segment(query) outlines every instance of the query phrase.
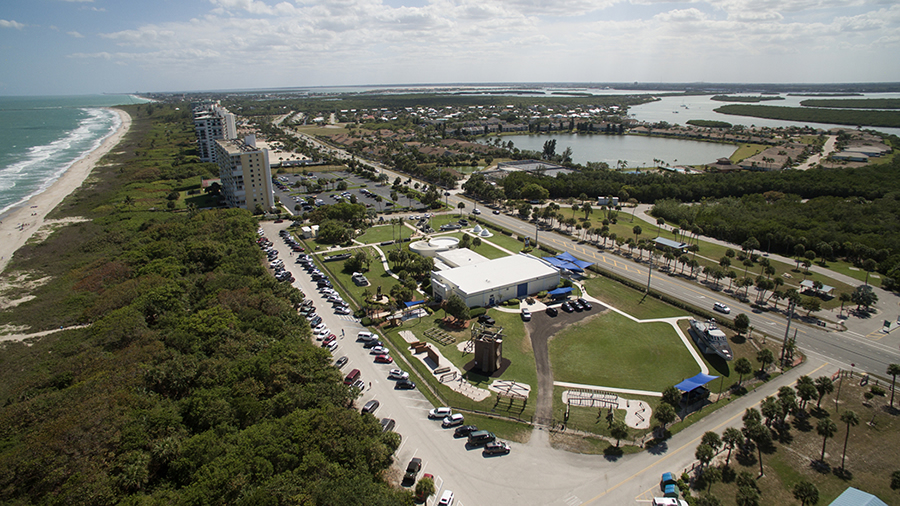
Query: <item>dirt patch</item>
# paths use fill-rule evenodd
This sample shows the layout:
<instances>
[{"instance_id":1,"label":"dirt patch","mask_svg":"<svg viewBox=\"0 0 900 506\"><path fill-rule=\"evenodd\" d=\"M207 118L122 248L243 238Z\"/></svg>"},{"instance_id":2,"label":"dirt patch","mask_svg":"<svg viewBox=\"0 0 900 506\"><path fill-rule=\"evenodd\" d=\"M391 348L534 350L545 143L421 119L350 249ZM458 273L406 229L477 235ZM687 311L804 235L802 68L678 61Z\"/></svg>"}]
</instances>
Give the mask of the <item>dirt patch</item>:
<instances>
[{"instance_id":1,"label":"dirt patch","mask_svg":"<svg viewBox=\"0 0 900 506\"><path fill-rule=\"evenodd\" d=\"M52 233L60 228L69 224L90 221L86 218L80 217L69 217L61 219L44 219L41 226L32 236L28 241L29 244L40 243L47 239Z\"/></svg>"},{"instance_id":2,"label":"dirt patch","mask_svg":"<svg viewBox=\"0 0 900 506\"><path fill-rule=\"evenodd\" d=\"M587 311L566 313L561 310L557 317L552 317L543 312L535 313L530 322L525 323L525 331L534 353L538 386L537 403L535 409L535 418L547 420L552 419L553 391L553 376L550 363L548 341L560 330L592 316L602 314L606 308L598 304L591 310Z\"/></svg>"}]
</instances>

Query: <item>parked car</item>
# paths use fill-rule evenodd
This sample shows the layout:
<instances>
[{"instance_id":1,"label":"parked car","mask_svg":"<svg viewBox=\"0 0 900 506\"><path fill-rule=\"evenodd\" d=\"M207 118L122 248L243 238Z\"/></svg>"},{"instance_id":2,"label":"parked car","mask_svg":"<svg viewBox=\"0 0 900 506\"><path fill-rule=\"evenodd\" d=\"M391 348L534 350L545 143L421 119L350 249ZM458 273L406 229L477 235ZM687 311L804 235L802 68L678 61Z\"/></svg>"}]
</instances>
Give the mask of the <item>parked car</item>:
<instances>
[{"instance_id":1,"label":"parked car","mask_svg":"<svg viewBox=\"0 0 900 506\"><path fill-rule=\"evenodd\" d=\"M454 432L454 437L458 438L462 437L466 437L473 432L478 430L476 426L472 425L464 425L456 428Z\"/></svg>"},{"instance_id":2,"label":"parked car","mask_svg":"<svg viewBox=\"0 0 900 506\"><path fill-rule=\"evenodd\" d=\"M380 363L389 364L393 363L393 358L388 355L377 355L374 360L375 363Z\"/></svg>"},{"instance_id":3,"label":"parked car","mask_svg":"<svg viewBox=\"0 0 900 506\"><path fill-rule=\"evenodd\" d=\"M464 416L460 413L456 413L451 415L444 418L442 422L442 427L447 428L458 426L463 424L464 420Z\"/></svg>"},{"instance_id":4,"label":"parked car","mask_svg":"<svg viewBox=\"0 0 900 506\"><path fill-rule=\"evenodd\" d=\"M488 431L484 430L480 430L472 432L468 435L468 439L467 444L473 446L482 446L488 443L492 442L496 439L494 434Z\"/></svg>"},{"instance_id":5,"label":"parked car","mask_svg":"<svg viewBox=\"0 0 900 506\"><path fill-rule=\"evenodd\" d=\"M478 321L483 324L492 326L496 323L494 319L490 316L486 314L484 314L478 317Z\"/></svg>"},{"instance_id":6,"label":"parked car","mask_svg":"<svg viewBox=\"0 0 900 506\"><path fill-rule=\"evenodd\" d=\"M530 310L526 308L522 308L521 311L521 317L523 321L530 321L532 317Z\"/></svg>"},{"instance_id":7,"label":"parked car","mask_svg":"<svg viewBox=\"0 0 900 506\"><path fill-rule=\"evenodd\" d=\"M382 430L383 432L387 432L393 430L396 424L395 420L390 418L383 418L381 421Z\"/></svg>"},{"instance_id":8,"label":"parked car","mask_svg":"<svg viewBox=\"0 0 900 506\"><path fill-rule=\"evenodd\" d=\"M442 419L451 415L452 411L450 407L438 407L429 411L428 418L431 419Z\"/></svg>"},{"instance_id":9,"label":"parked car","mask_svg":"<svg viewBox=\"0 0 900 506\"><path fill-rule=\"evenodd\" d=\"M370 354L373 355L386 355L390 354L388 349L383 347L384 346L375 346L370 350Z\"/></svg>"},{"instance_id":10,"label":"parked car","mask_svg":"<svg viewBox=\"0 0 900 506\"><path fill-rule=\"evenodd\" d=\"M379 401L372 399L366 403L363 407L361 411L363 413L368 413L372 414L377 410L380 405Z\"/></svg>"},{"instance_id":11,"label":"parked car","mask_svg":"<svg viewBox=\"0 0 900 506\"><path fill-rule=\"evenodd\" d=\"M507 442L501 441L493 441L486 444L482 452L486 455L494 455L507 454L511 451Z\"/></svg>"},{"instance_id":12,"label":"parked car","mask_svg":"<svg viewBox=\"0 0 900 506\"><path fill-rule=\"evenodd\" d=\"M364 349L372 349L376 347L383 347L383 343L380 341L376 340L374 341L368 341L363 344Z\"/></svg>"},{"instance_id":13,"label":"parked car","mask_svg":"<svg viewBox=\"0 0 900 506\"><path fill-rule=\"evenodd\" d=\"M366 386L365 382L360 379L353 382L352 386L360 391L364 390Z\"/></svg>"},{"instance_id":14,"label":"parked car","mask_svg":"<svg viewBox=\"0 0 900 506\"><path fill-rule=\"evenodd\" d=\"M566 301L560 307L563 311L571 313L574 310L570 302Z\"/></svg>"},{"instance_id":15,"label":"parked car","mask_svg":"<svg viewBox=\"0 0 900 506\"><path fill-rule=\"evenodd\" d=\"M402 380L409 378L409 374L401 369L391 369L388 374L389 379Z\"/></svg>"},{"instance_id":16,"label":"parked car","mask_svg":"<svg viewBox=\"0 0 900 506\"><path fill-rule=\"evenodd\" d=\"M416 384L408 379L404 379L396 382L395 385L395 389L406 389L408 390L415 389ZM392 357L386 357L389 359Z\"/></svg>"},{"instance_id":17,"label":"parked car","mask_svg":"<svg viewBox=\"0 0 900 506\"><path fill-rule=\"evenodd\" d=\"M591 310L592 306L589 302L582 298L578 298L580 299L577 299L580 305L586 310Z\"/></svg>"},{"instance_id":18,"label":"parked car","mask_svg":"<svg viewBox=\"0 0 900 506\"><path fill-rule=\"evenodd\" d=\"M415 482L417 476L422 467L422 459L414 456L408 464L406 471L403 478L403 483L411 483Z\"/></svg>"},{"instance_id":19,"label":"parked car","mask_svg":"<svg viewBox=\"0 0 900 506\"><path fill-rule=\"evenodd\" d=\"M333 353L338 347L338 342L334 340L327 345L327 349L331 352Z\"/></svg>"},{"instance_id":20,"label":"parked car","mask_svg":"<svg viewBox=\"0 0 900 506\"><path fill-rule=\"evenodd\" d=\"M725 314L729 314L731 310L728 306L722 303L715 302L713 307L714 309L715 310Z\"/></svg>"},{"instance_id":21,"label":"parked car","mask_svg":"<svg viewBox=\"0 0 900 506\"><path fill-rule=\"evenodd\" d=\"M440 499L437 506L452 506L455 498L453 492L449 490L445 490L442 494Z\"/></svg>"},{"instance_id":22,"label":"parked car","mask_svg":"<svg viewBox=\"0 0 900 506\"><path fill-rule=\"evenodd\" d=\"M555 307L547 306L546 311L545 309L546 314L552 317L556 317L558 315L558 311Z\"/></svg>"},{"instance_id":23,"label":"parked car","mask_svg":"<svg viewBox=\"0 0 900 506\"><path fill-rule=\"evenodd\" d=\"M349 360L347 356L342 356L335 362L335 366L339 368L343 368L342 367L347 364L348 360Z\"/></svg>"}]
</instances>

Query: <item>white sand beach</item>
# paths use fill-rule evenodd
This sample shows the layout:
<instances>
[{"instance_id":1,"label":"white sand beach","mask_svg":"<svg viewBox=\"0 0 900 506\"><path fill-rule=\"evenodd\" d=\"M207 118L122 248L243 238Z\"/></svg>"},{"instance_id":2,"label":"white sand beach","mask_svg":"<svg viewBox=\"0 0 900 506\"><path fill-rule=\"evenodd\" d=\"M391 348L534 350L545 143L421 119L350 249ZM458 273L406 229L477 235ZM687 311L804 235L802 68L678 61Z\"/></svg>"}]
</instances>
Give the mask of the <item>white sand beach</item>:
<instances>
[{"instance_id":1,"label":"white sand beach","mask_svg":"<svg viewBox=\"0 0 900 506\"><path fill-rule=\"evenodd\" d=\"M43 192L33 197L21 206L12 210L3 216L0 226L0 273L4 273L7 266L14 253L45 225L49 225L52 220L46 220L47 214L60 204L65 197L80 187L100 159L109 152L120 142L131 126L131 116L119 109L113 109L118 113L122 121L118 130L104 140L99 147L74 163L53 185ZM51 223L58 223L75 220L58 220Z\"/></svg>"}]
</instances>

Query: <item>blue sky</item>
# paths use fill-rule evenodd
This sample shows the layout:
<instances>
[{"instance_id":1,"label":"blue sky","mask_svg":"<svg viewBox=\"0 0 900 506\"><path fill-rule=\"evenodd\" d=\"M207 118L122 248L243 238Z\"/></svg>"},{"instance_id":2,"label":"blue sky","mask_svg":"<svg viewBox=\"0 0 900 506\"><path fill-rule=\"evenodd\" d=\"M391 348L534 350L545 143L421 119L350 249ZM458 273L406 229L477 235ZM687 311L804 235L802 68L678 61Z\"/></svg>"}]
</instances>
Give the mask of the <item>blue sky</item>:
<instances>
[{"instance_id":1,"label":"blue sky","mask_svg":"<svg viewBox=\"0 0 900 506\"><path fill-rule=\"evenodd\" d=\"M900 81L896 55L900 46L900 4L891 0L482 0L25 0L5 2L0 11L0 95L84 94L106 92L167 91L379 84L513 82L793 82L814 83Z\"/></svg>"}]
</instances>

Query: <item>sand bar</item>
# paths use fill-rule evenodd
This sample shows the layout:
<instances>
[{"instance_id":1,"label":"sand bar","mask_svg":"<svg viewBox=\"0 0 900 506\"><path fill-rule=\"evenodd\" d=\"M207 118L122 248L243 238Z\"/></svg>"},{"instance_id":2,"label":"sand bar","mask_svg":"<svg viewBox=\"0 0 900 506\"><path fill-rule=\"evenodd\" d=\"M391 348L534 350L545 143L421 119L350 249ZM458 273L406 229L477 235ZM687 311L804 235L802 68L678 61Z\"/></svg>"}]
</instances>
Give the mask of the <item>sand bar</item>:
<instances>
[{"instance_id":1,"label":"sand bar","mask_svg":"<svg viewBox=\"0 0 900 506\"><path fill-rule=\"evenodd\" d=\"M20 206L11 210L3 216L0 226L0 273L4 272L8 263L15 252L21 247L44 225L47 214L60 204L65 197L80 187L100 159L117 145L128 131L131 125L131 116L121 109L112 109L119 114L121 121L120 127L103 141L99 147L77 161L51 186L43 192L34 196L28 201Z\"/></svg>"}]
</instances>

